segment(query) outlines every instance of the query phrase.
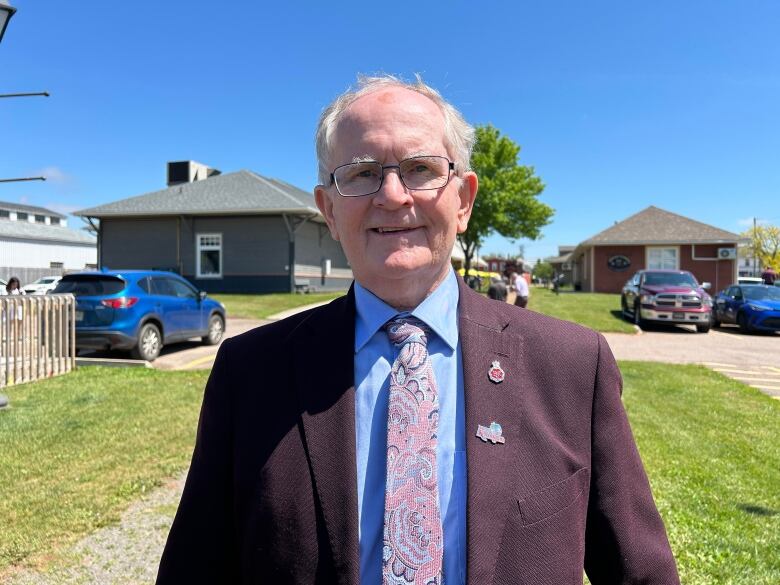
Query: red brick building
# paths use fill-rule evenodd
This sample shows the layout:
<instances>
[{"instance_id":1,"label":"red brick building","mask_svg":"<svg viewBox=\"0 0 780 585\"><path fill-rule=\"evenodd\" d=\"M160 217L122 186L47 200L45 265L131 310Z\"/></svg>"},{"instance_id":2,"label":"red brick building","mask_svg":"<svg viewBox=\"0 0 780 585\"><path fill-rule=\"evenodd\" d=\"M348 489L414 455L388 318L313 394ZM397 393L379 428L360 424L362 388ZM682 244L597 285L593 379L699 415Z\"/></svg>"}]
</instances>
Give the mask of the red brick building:
<instances>
[{"instance_id":1,"label":"red brick building","mask_svg":"<svg viewBox=\"0 0 780 585\"><path fill-rule=\"evenodd\" d=\"M739 235L651 206L578 244L572 253L573 271L573 282L584 291L611 293L619 293L630 276L640 269L670 269L687 270L693 273L699 282L710 282L713 291L718 291L737 280L737 245L740 239Z\"/></svg>"}]
</instances>

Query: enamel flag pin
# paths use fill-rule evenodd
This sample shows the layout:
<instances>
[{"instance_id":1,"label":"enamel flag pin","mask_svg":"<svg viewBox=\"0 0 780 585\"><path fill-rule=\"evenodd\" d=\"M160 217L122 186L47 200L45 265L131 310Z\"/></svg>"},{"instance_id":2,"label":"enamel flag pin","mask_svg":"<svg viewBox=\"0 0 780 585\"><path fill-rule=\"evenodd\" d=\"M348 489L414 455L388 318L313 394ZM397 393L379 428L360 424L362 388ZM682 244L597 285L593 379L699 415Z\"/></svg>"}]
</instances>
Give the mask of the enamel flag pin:
<instances>
[{"instance_id":1,"label":"enamel flag pin","mask_svg":"<svg viewBox=\"0 0 780 585\"><path fill-rule=\"evenodd\" d=\"M488 377L490 381L496 384L503 382L505 378L505 373L500 364L499 360L494 360L491 365L488 371Z\"/></svg>"},{"instance_id":2,"label":"enamel flag pin","mask_svg":"<svg viewBox=\"0 0 780 585\"><path fill-rule=\"evenodd\" d=\"M502 435L502 429L501 425L493 421L488 428L482 425L478 425L477 436L485 442L491 441L494 444L505 444L505 439Z\"/></svg>"}]
</instances>

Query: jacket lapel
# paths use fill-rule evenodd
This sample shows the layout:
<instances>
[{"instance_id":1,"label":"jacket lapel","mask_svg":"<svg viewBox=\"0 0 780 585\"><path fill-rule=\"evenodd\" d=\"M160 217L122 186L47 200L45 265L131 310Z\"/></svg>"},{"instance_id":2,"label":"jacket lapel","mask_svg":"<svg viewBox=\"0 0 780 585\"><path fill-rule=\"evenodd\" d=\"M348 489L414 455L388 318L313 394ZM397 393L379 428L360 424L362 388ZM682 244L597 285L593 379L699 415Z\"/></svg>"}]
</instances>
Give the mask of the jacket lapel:
<instances>
[{"instance_id":1,"label":"jacket lapel","mask_svg":"<svg viewBox=\"0 0 780 585\"><path fill-rule=\"evenodd\" d=\"M303 322L295 335L294 348L295 377L302 415L304 438L316 491L325 524L339 584L359 585L359 558L355 426L354 355L354 331L355 313L354 294L351 289L348 295L313 313Z\"/></svg>"},{"instance_id":2,"label":"jacket lapel","mask_svg":"<svg viewBox=\"0 0 780 585\"><path fill-rule=\"evenodd\" d=\"M467 583L492 583L500 542L519 471L521 414L521 381L527 379L522 352L521 338L508 330L507 307L484 298L467 287L461 280L460 287L459 319L464 381L467 466ZM501 425L504 443L484 441L476 435L479 427L489 427L493 421ZM506 377L499 383L490 382L488 371L495 360L499 361Z\"/></svg>"}]
</instances>

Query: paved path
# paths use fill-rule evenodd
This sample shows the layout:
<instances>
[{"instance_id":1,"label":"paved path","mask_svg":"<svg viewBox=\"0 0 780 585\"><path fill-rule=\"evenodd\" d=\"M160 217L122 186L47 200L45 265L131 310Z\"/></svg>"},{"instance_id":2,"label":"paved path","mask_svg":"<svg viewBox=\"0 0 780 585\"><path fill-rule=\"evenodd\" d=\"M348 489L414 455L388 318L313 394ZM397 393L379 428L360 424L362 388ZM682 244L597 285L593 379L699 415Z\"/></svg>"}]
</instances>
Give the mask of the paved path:
<instances>
[{"instance_id":1,"label":"paved path","mask_svg":"<svg viewBox=\"0 0 780 585\"><path fill-rule=\"evenodd\" d=\"M669 363L693 363L705 365L730 377L751 385L776 398L780 398L780 334L742 334L735 328L726 327L711 330L708 334L698 334L693 327L676 326L670 328L650 327L640 335L609 333L605 336L616 358L622 360L659 361Z\"/></svg>"}]
</instances>

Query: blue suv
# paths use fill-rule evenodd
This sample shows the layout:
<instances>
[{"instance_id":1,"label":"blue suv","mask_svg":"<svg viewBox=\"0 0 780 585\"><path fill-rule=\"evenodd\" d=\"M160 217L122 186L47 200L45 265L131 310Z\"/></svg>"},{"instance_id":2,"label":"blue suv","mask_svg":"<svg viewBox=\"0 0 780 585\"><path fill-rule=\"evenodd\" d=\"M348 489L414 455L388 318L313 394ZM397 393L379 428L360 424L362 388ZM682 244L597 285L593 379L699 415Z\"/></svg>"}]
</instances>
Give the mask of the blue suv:
<instances>
[{"instance_id":1,"label":"blue suv","mask_svg":"<svg viewBox=\"0 0 780 585\"><path fill-rule=\"evenodd\" d=\"M52 293L72 293L76 298L76 349L109 349L130 350L134 358L151 361L158 357L163 345L201 337L204 344L213 345L220 343L224 333L226 313L224 305L206 297L206 293L196 289L186 280L174 273L162 271L106 270L96 272L83 272L64 275Z\"/></svg>"}]
</instances>

